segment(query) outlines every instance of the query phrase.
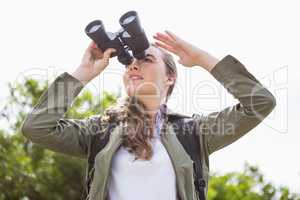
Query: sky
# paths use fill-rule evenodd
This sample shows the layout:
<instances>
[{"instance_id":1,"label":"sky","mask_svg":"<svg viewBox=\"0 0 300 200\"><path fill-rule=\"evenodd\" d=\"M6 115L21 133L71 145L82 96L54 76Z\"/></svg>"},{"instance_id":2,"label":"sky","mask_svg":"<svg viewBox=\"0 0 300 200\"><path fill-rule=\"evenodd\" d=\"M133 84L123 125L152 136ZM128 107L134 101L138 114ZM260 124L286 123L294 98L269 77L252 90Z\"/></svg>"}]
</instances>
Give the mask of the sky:
<instances>
[{"instance_id":1,"label":"sky","mask_svg":"<svg viewBox=\"0 0 300 200\"><path fill-rule=\"evenodd\" d=\"M120 27L118 21L121 15L128 11L133 10L138 12L142 25L150 41L154 33L170 30L182 38L220 59L229 54L236 58L245 65L247 69L269 89L276 98L277 106L264 121L239 140L227 147L211 155L210 160L211 172L228 172L242 170L245 162L259 166L267 179L278 186L287 185L295 192L300 192L300 169L299 148L300 134L298 129L300 109L298 105L300 86L297 82L300 77L300 62L296 54L299 52L300 41L299 37L300 33L299 23L300 15L297 5L297 1L287 0L260 1L256 0L199 1L100 1L66 1L50 0L39 1L31 0L23 1L12 0L0 2L0 50L1 56L0 101L2 106L8 94L7 86L8 82L15 84L27 78L33 78L50 82L61 73L66 71L70 73L76 69L80 63L82 56L90 41L84 31L87 24L96 19L102 20L107 31L117 32ZM168 105L173 110L187 114L198 113L207 113L219 110L238 102L206 71L198 67L192 68L186 68L177 63L179 75L177 85ZM114 59L103 73L97 77L84 88L93 92L97 98L101 98L101 92L105 91L116 92L120 90L124 93L121 77L124 67Z\"/></svg>"}]
</instances>

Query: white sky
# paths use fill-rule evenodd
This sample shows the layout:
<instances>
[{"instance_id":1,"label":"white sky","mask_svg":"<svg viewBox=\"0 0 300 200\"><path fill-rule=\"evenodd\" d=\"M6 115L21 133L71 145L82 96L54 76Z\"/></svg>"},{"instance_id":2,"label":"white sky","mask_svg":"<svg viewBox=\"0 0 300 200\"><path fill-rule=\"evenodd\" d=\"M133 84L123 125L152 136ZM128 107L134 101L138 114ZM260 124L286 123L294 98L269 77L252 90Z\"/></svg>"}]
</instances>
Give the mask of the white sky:
<instances>
[{"instance_id":1,"label":"white sky","mask_svg":"<svg viewBox=\"0 0 300 200\"><path fill-rule=\"evenodd\" d=\"M23 76L46 80L53 72L58 71L56 75L64 71L72 72L79 64L83 53L90 41L84 32L85 26L94 19L102 19L107 31L117 31L120 26L118 22L120 16L130 10L136 10L139 14L143 26L150 40L155 32L161 32L168 29L202 49L221 59L229 53L242 62L252 74L260 80L277 97L277 107L268 117L265 121L252 130L244 137L230 146L219 151L211 156L211 171L229 172L242 169L245 160L252 164L257 164L269 180L278 185L287 185L294 191L300 192L300 169L299 148L300 134L297 127L298 117L300 109L298 105L300 87L297 81L300 77L300 61L296 55L299 51L300 42L299 37L300 33L299 24L300 15L297 2L289 0L274 1L260 1L256 0L240 1L229 0L225 1L126 1L60 1L56 0L46 1L36 1L32 0L22 1L11 0L0 3L0 25L1 30L0 45L1 60L0 102L7 96L7 82L14 83L21 80ZM208 112L218 110L237 102L205 70L198 68L184 68L178 64L179 76L177 89L168 105L175 110L189 114L196 112ZM86 87L98 94L104 90L115 91L122 86L120 75L124 67L114 59L104 73ZM222 95L218 97L213 93L212 87L221 91ZM204 83L208 83L210 87L201 87Z\"/></svg>"}]
</instances>

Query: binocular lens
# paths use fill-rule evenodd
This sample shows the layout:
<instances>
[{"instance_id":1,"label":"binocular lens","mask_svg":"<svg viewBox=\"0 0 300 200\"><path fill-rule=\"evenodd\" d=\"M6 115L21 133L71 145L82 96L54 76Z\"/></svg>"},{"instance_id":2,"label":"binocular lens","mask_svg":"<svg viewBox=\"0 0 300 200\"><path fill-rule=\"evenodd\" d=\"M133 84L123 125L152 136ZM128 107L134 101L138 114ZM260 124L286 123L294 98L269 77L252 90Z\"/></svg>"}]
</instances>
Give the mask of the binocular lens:
<instances>
[{"instance_id":1,"label":"binocular lens","mask_svg":"<svg viewBox=\"0 0 300 200\"><path fill-rule=\"evenodd\" d=\"M126 18L125 18L122 23L122 24L126 24L130 23L135 20L136 16L130 16Z\"/></svg>"},{"instance_id":2,"label":"binocular lens","mask_svg":"<svg viewBox=\"0 0 300 200\"><path fill-rule=\"evenodd\" d=\"M120 25L124 28L130 26L130 25L132 26L139 25L139 20L137 14L137 12L135 11L130 11L126 13L120 17L119 21Z\"/></svg>"},{"instance_id":3,"label":"binocular lens","mask_svg":"<svg viewBox=\"0 0 300 200\"><path fill-rule=\"evenodd\" d=\"M91 27L90 30L88 30L89 33L93 33L97 31L101 26L102 25L95 25Z\"/></svg>"},{"instance_id":4,"label":"binocular lens","mask_svg":"<svg viewBox=\"0 0 300 200\"><path fill-rule=\"evenodd\" d=\"M85 31L87 33L94 33L98 31L100 30L98 29L103 29L104 31L104 27L103 24L101 20L95 20L93 21L86 26Z\"/></svg>"}]
</instances>

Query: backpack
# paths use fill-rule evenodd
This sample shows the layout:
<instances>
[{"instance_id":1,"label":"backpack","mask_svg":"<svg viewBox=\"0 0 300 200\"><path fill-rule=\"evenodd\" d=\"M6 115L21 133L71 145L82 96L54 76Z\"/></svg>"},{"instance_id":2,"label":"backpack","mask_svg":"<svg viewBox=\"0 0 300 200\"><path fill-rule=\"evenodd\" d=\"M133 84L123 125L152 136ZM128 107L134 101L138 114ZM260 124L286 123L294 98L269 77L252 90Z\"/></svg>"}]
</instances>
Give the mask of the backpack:
<instances>
[{"instance_id":1,"label":"backpack","mask_svg":"<svg viewBox=\"0 0 300 200\"><path fill-rule=\"evenodd\" d=\"M201 155L201 146L197 132L197 127L195 122L190 118L184 122L184 118L187 116L181 117L184 115L174 115L171 114L168 116L168 120L173 126L177 126L174 130L179 141L184 148L187 153L193 161L194 175L194 183L197 195L199 200L206 200L205 194L206 181L203 178L202 164ZM96 156L98 152L102 150L109 141L109 134L116 125L108 125L107 134L101 135L96 135L92 137L90 152L88 152L87 164L86 171L86 178L84 188L81 199L83 200L87 200L94 171L93 172L94 161ZM198 114L193 114L193 117L197 115Z\"/></svg>"}]
</instances>

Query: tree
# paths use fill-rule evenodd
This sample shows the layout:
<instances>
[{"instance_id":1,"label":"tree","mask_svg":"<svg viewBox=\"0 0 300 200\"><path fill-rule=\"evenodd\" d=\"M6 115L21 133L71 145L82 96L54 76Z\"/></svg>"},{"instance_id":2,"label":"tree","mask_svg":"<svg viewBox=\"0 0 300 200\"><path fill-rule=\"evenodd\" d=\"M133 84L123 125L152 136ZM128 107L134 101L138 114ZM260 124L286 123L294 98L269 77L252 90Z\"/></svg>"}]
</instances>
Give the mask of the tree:
<instances>
[{"instance_id":1,"label":"tree","mask_svg":"<svg viewBox=\"0 0 300 200\"><path fill-rule=\"evenodd\" d=\"M213 174L210 178L208 194L208 199L211 200L271 200L275 199L286 200L300 200L300 196L294 193L291 193L288 188L283 186L279 187L275 187L272 183L266 181L263 175L257 166L252 166L245 162L245 164L243 172L237 172L227 173L223 175Z\"/></svg>"},{"instance_id":2,"label":"tree","mask_svg":"<svg viewBox=\"0 0 300 200\"><path fill-rule=\"evenodd\" d=\"M10 84L8 85L10 94L6 101L4 108L1 113L2 119L9 124L9 130L0 130L0 200L5 199L22 199L39 200L56 199L60 200L71 199L79 199L83 189L85 170L86 165L85 161L77 158L50 151L28 141L20 132L20 126L26 115L38 101L40 96L48 87L47 83L39 83L35 80L29 79L23 84L18 84L14 87ZM117 95L104 92L102 100L95 101L90 91L84 90L80 96L76 98L71 108L69 108L66 114L66 118L75 118L80 119L85 118L91 115L101 113L109 106L116 103ZM82 113L80 111L82 107L86 107Z\"/></svg>"}]
</instances>

